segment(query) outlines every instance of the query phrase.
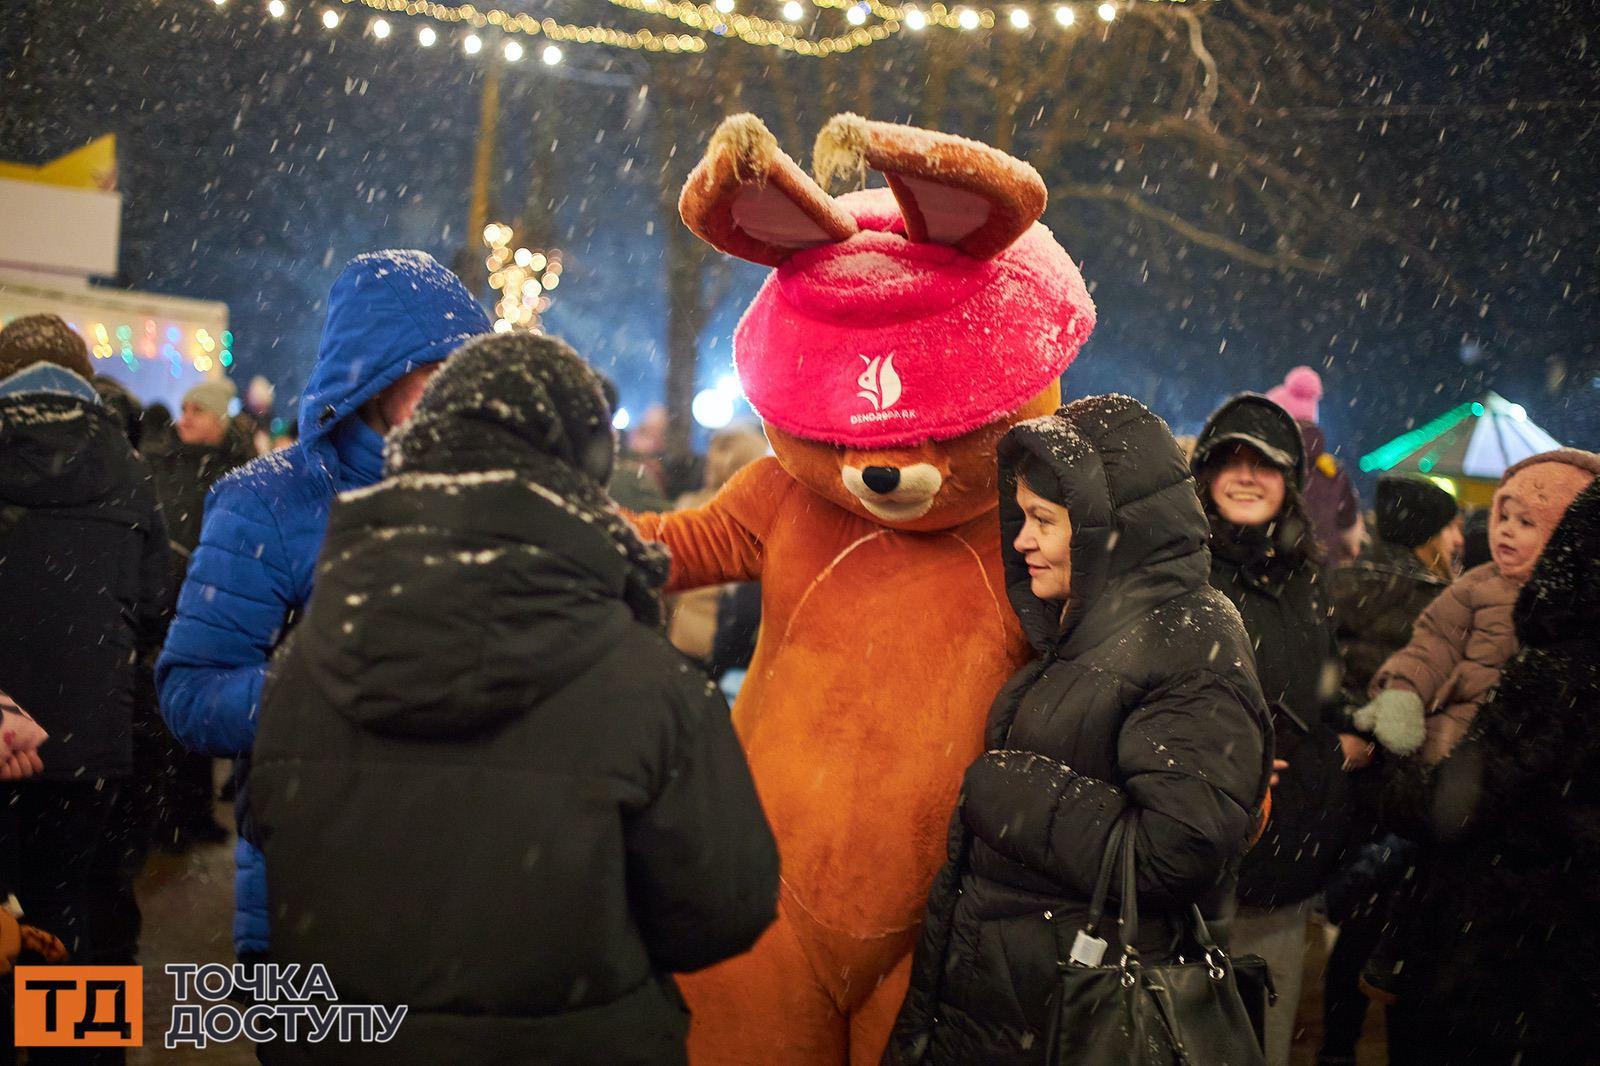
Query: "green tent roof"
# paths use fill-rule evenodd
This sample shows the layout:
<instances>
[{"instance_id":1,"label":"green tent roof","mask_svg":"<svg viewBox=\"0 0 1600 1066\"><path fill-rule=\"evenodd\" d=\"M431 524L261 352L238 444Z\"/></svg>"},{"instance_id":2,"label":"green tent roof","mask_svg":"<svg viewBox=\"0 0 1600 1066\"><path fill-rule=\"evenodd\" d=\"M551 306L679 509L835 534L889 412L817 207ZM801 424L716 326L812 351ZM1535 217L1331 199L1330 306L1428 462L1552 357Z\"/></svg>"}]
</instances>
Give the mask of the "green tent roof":
<instances>
[{"instance_id":1,"label":"green tent roof","mask_svg":"<svg viewBox=\"0 0 1600 1066\"><path fill-rule=\"evenodd\" d=\"M1362 472L1413 473L1435 476L1499 479L1505 469L1523 458L1560 447L1557 441L1527 418L1525 409L1490 391L1481 400L1462 404L1381 446L1359 460Z\"/></svg>"}]
</instances>

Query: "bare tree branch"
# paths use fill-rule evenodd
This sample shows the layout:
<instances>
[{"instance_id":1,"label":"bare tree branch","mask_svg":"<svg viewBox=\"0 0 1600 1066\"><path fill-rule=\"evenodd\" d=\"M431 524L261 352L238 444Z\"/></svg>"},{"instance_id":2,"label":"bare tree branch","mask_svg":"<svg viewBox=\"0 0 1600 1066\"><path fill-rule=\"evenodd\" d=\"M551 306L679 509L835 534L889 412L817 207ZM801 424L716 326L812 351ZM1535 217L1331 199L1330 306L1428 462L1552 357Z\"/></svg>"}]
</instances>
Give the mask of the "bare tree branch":
<instances>
[{"instance_id":1,"label":"bare tree branch","mask_svg":"<svg viewBox=\"0 0 1600 1066\"><path fill-rule=\"evenodd\" d=\"M1094 185L1077 183L1069 183L1051 188L1052 194L1058 197L1072 199L1106 200L1120 203L1138 215L1158 222L1197 244L1223 253L1243 263L1263 269L1284 271L1299 270L1321 275L1330 272L1327 261L1308 258L1289 250L1272 253L1262 252L1195 225L1176 213L1149 203L1134 190L1107 184Z\"/></svg>"}]
</instances>

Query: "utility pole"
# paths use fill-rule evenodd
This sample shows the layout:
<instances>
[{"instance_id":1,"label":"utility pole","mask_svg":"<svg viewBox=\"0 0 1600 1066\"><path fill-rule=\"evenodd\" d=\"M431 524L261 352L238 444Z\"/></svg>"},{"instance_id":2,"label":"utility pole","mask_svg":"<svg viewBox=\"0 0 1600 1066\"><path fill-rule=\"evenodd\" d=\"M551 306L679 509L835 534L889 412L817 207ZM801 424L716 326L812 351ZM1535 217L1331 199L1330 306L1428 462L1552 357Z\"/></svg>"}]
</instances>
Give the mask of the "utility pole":
<instances>
[{"instance_id":1,"label":"utility pole","mask_svg":"<svg viewBox=\"0 0 1600 1066\"><path fill-rule=\"evenodd\" d=\"M489 220L489 188L493 167L498 124L500 85L500 61L493 55L486 58L483 90L480 101L479 130L475 149L473 177L465 241L455 269L470 291L481 294L487 285L483 232Z\"/></svg>"}]
</instances>

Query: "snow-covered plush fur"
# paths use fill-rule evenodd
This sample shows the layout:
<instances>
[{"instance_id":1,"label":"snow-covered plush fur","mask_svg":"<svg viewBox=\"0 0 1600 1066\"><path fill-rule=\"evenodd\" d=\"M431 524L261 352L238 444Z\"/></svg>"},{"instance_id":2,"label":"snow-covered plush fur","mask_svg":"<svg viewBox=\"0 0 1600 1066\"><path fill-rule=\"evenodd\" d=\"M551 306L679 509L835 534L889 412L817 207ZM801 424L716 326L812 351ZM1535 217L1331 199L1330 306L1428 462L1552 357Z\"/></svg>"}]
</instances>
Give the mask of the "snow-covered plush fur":
<instances>
[{"instance_id":1,"label":"snow-covered plush fur","mask_svg":"<svg viewBox=\"0 0 1600 1066\"><path fill-rule=\"evenodd\" d=\"M946 135L841 116L822 139L824 171L882 169L892 186L833 198L801 173L751 116L727 122L686 184L680 205L689 228L729 254L777 266L739 326L734 353L742 386L764 421L775 455L745 467L702 509L638 519L641 532L671 547L673 590L748 579L762 581L762 635L733 716L779 845L783 869L778 921L749 954L681 980L693 1014L689 1049L697 1063L802 1066L878 1063L907 986L910 963L963 772L981 750L985 713L1001 683L1030 656L1015 614L1007 606L999 540L996 443L1014 423L1059 407L1059 377L1093 327L1094 309L1075 265L1042 225L1043 187L1030 167L991 148Z\"/></svg>"}]
</instances>

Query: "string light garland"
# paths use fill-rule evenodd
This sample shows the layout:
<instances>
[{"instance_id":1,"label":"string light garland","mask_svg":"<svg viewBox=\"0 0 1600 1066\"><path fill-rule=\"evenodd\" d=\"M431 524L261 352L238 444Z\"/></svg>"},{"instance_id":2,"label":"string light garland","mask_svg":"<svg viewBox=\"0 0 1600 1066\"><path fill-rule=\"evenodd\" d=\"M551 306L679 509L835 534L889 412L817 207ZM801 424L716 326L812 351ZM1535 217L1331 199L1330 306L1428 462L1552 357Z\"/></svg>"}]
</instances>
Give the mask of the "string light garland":
<instances>
[{"instance_id":1,"label":"string light garland","mask_svg":"<svg viewBox=\"0 0 1600 1066\"><path fill-rule=\"evenodd\" d=\"M445 25L544 37L553 42L599 45L637 51L693 54L705 52L712 36L813 58L846 54L909 31L917 32L932 27L961 32L991 30L1003 23L1018 33L1045 27L1039 4L1017 5L1000 10L935 2L924 7L917 3L897 4L881 0L809 0L809 7L842 12L849 31L816 38L796 32L808 6L801 0L764 0L778 5L782 19L770 19L737 10L742 0L711 0L710 4L675 0L606 0L616 8L672 19L695 33L666 33L569 23L496 8L481 9L470 3L452 4L426 0L339 0L346 5L359 5L380 13L426 19ZM1123 9L1151 4L1166 6L1211 3L1215 0L1079 0L1074 4L1060 3L1047 5L1058 28L1070 30L1080 22L1076 7L1091 8L1103 23L1112 23ZM381 17L369 22L367 32L380 41L391 36L391 24ZM462 49L472 56L482 51L484 41L476 32L462 38ZM438 32L426 25L418 31L417 42L425 48L437 43ZM322 22L330 32L339 28L343 20L334 9L323 9ZM267 11L275 20L287 16L286 0L268 0ZM559 63L562 52L554 43L540 53L545 63ZM523 57L522 46L501 48L511 62Z\"/></svg>"},{"instance_id":2,"label":"string light garland","mask_svg":"<svg viewBox=\"0 0 1600 1066\"><path fill-rule=\"evenodd\" d=\"M484 228L483 239L489 250L485 260L491 287L501 295L494 308L496 316L493 326L496 332L507 332L516 329L542 333L541 316L551 305L550 293L559 285L563 268L563 253L558 249L541 250L522 247L512 248L514 232L510 226L492 221Z\"/></svg>"},{"instance_id":3,"label":"string light garland","mask_svg":"<svg viewBox=\"0 0 1600 1066\"><path fill-rule=\"evenodd\" d=\"M595 25L562 23L550 18L538 19L526 13L513 13L498 9L481 10L470 4L451 5L421 0L340 0L346 4L359 4L375 11L427 18L446 25L462 24L476 30L492 27L508 34L541 35L553 41L602 45L639 51L678 53L703 52L707 46L704 40L688 34L657 34L647 29L628 31ZM478 48L465 47L470 54L481 49L481 37Z\"/></svg>"},{"instance_id":4,"label":"string light garland","mask_svg":"<svg viewBox=\"0 0 1600 1066\"><path fill-rule=\"evenodd\" d=\"M155 318L145 318L138 330L129 321L117 324L102 320L69 321L68 326L83 337L93 359L104 360L119 358L131 369L136 369L142 364L164 360L173 375L178 376L183 364L188 363L198 373L208 373L216 367L229 368L234 363L232 331L222 330L219 338L202 326L190 331L170 320L163 329Z\"/></svg>"}]
</instances>

